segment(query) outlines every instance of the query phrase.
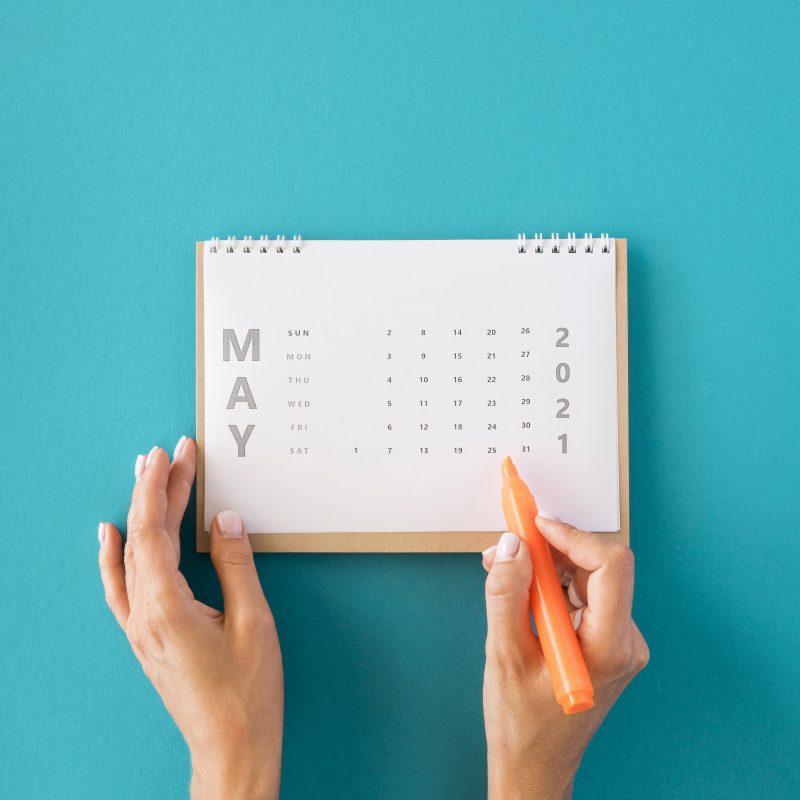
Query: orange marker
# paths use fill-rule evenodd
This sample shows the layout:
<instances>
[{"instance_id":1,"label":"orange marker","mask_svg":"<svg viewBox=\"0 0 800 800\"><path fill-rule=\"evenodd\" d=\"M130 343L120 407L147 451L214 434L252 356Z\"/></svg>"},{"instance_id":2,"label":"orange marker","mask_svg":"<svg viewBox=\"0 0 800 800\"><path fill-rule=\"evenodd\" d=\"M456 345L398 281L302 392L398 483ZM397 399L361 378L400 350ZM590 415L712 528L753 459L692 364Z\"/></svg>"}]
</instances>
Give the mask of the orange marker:
<instances>
[{"instance_id":1,"label":"orange marker","mask_svg":"<svg viewBox=\"0 0 800 800\"><path fill-rule=\"evenodd\" d=\"M533 564L533 579L531 587L530 604L545 659L552 681L556 699L566 714L573 714L592 708L594 691L570 616L560 581L557 575L549 545L535 525L535 518L538 512L534 497L518 473L510 458L506 457L502 465L503 484L502 493L503 509L508 529L525 540L531 552Z\"/></svg>"}]
</instances>

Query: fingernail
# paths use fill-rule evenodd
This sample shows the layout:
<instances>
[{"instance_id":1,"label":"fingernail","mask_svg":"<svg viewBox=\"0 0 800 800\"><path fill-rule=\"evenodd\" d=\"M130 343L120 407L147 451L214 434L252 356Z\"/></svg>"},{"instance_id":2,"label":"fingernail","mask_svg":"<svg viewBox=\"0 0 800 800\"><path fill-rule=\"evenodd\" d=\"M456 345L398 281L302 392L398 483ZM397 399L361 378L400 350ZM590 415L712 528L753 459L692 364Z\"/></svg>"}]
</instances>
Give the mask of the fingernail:
<instances>
[{"instance_id":1,"label":"fingernail","mask_svg":"<svg viewBox=\"0 0 800 800\"><path fill-rule=\"evenodd\" d=\"M504 532L498 543L494 563L496 564L504 561L513 560L519 551L520 539L516 534L509 532Z\"/></svg>"},{"instance_id":2,"label":"fingernail","mask_svg":"<svg viewBox=\"0 0 800 800\"><path fill-rule=\"evenodd\" d=\"M158 449L158 446L154 446L149 453L147 457L145 467L149 467L155 454Z\"/></svg>"},{"instance_id":3,"label":"fingernail","mask_svg":"<svg viewBox=\"0 0 800 800\"><path fill-rule=\"evenodd\" d=\"M105 540L105 523L101 522L98 528L98 543L102 546Z\"/></svg>"},{"instance_id":4,"label":"fingernail","mask_svg":"<svg viewBox=\"0 0 800 800\"><path fill-rule=\"evenodd\" d=\"M573 627L577 632L582 620L583 608L577 608L571 615Z\"/></svg>"},{"instance_id":5,"label":"fingernail","mask_svg":"<svg viewBox=\"0 0 800 800\"><path fill-rule=\"evenodd\" d=\"M243 524L239 514L232 510L224 510L218 514L217 519L222 538L238 538L242 537L243 529Z\"/></svg>"},{"instance_id":6,"label":"fingernail","mask_svg":"<svg viewBox=\"0 0 800 800\"><path fill-rule=\"evenodd\" d=\"M487 558L494 554L497 548L497 545L493 545L486 549L487 550L482 551L482 556L483 558Z\"/></svg>"},{"instance_id":7,"label":"fingernail","mask_svg":"<svg viewBox=\"0 0 800 800\"><path fill-rule=\"evenodd\" d=\"M541 510L538 512L538 516L550 521L562 522L561 518L554 514L550 512L542 511Z\"/></svg>"},{"instance_id":8,"label":"fingernail","mask_svg":"<svg viewBox=\"0 0 800 800\"><path fill-rule=\"evenodd\" d=\"M144 470L146 464L146 460L145 456L140 454L137 457L135 465L135 477L138 481Z\"/></svg>"},{"instance_id":9,"label":"fingernail","mask_svg":"<svg viewBox=\"0 0 800 800\"><path fill-rule=\"evenodd\" d=\"M175 447L173 455L173 460L177 459L180 455L182 451L186 441L186 437L185 435L180 438Z\"/></svg>"},{"instance_id":10,"label":"fingernail","mask_svg":"<svg viewBox=\"0 0 800 800\"><path fill-rule=\"evenodd\" d=\"M584 606L585 602L582 598L578 596L574 581L573 581L568 584L567 592L568 598L572 605L580 608Z\"/></svg>"}]
</instances>

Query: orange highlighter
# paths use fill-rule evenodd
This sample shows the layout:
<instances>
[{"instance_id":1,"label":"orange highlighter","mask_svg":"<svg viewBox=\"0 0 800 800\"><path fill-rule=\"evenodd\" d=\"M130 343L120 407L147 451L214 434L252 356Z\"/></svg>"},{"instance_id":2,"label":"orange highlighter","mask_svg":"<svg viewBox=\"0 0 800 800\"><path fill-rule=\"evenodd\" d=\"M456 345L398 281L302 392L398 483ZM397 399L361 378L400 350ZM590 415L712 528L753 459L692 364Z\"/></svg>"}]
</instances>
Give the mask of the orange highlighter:
<instances>
[{"instance_id":1,"label":"orange highlighter","mask_svg":"<svg viewBox=\"0 0 800 800\"><path fill-rule=\"evenodd\" d=\"M503 485L502 490L502 504L508 530L524 539L530 550L533 564L533 577L530 596L530 605L544 656L552 681L556 700L562 707L565 714L574 714L594 707L594 691L571 619L562 587L556 571L549 545L535 525L535 518L538 512L535 500L510 458L506 457L502 464Z\"/></svg>"}]
</instances>

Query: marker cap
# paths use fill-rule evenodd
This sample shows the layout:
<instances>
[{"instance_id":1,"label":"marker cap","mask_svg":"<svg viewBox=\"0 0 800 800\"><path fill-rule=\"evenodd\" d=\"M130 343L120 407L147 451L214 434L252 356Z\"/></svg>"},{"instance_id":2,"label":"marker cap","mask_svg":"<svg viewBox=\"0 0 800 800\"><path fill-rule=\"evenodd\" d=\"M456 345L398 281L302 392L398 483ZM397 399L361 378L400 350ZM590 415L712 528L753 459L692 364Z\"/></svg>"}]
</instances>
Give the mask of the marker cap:
<instances>
[{"instance_id":1,"label":"marker cap","mask_svg":"<svg viewBox=\"0 0 800 800\"><path fill-rule=\"evenodd\" d=\"M577 689L559 696L558 701L562 708L565 714L575 714L591 708L595 705L593 698L593 690Z\"/></svg>"}]
</instances>

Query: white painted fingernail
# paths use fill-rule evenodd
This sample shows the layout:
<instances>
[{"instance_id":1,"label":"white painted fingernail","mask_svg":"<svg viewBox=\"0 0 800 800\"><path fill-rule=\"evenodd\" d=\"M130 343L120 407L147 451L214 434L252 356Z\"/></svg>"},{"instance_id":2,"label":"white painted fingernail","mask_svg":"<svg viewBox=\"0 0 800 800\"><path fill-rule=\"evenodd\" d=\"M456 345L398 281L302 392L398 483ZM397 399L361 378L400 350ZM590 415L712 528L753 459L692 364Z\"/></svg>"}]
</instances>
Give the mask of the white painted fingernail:
<instances>
[{"instance_id":1,"label":"white painted fingernail","mask_svg":"<svg viewBox=\"0 0 800 800\"><path fill-rule=\"evenodd\" d=\"M137 456L135 467L135 478L138 480L141 476L144 470L146 463L146 457L141 454Z\"/></svg>"},{"instance_id":2,"label":"white painted fingernail","mask_svg":"<svg viewBox=\"0 0 800 800\"><path fill-rule=\"evenodd\" d=\"M224 510L218 514L217 521L221 534L222 538L241 538L243 533L243 523L238 513L232 510Z\"/></svg>"},{"instance_id":3,"label":"white painted fingernail","mask_svg":"<svg viewBox=\"0 0 800 800\"><path fill-rule=\"evenodd\" d=\"M550 512L539 510L538 515L544 519L557 522L562 522L561 518L554 514Z\"/></svg>"},{"instance_id":4,"label":"white painted fingernail","mask_svg":"<svg viewBox=\"0 0 800 800\"><path fill-rule=\"evenodd\" d=\"M105 523L101 522L98 528L98 541L101 546L103 545L105 540L106 534L105 527Z\"/></svg>"},{"instance_id":5,"label":"white painted fingernail","mask_svg":"<svg viewBox=\"0 0 800 800\"><path fill-rule=\"evenodd\" d=\"M146 461L145 467L149 467L155 454L158 449L158 446L154 446L148 454Z\"/></svg>"},{"instance_id":6,"label":"white painted fingernail","mask_svg":"<svg viewBox=\"0 0 800 800\"><path fill-rule=\"evenodd\" d=\"M579 608L572 612L571 617L574 629L577 630L581 624L582 618L583 608Z\"/></svg>"},{"instance_id":7,"label":"white painted fingernail","mask_svg":"<svg viewBox=\"0 0 800 800\"><path fill-rule=\"evenodd\" d=\"M579 607L583 607L585 605L585 601L579 597L576 590L574 580L568 586L567 592L569 601L571 602L573 606Z\"/></svg>"},{"instance_id":8,"label":"white painted fingernail","mask_svg":"<svg viewBox=\"0 0 800 800\"><path fill-rule=\"evenodd\" d=\"M486 549L487 550L482 551L482 556L483 558L487 558L494 554L497 548L497 545L493 545Z\"/></svg>"},{"instance_id":9,"label":"white painted fingernail","mask_svg":"<svg viewBox=\"0 0 800 800\"><path fill-rule=\"evenodd\" d=\"M520 539L516 534L509 532L504 532L498 543L494 561L495 564L506 561L513 560L519 551Z\"/></svg>"},{"instance_id":10,"label":"white painted fingernail","mask_svg":"<svg viewBox=\"0 0 800 800\"><path fill-rule=\"evenodd\" d=\"M177 459L180 455L182 451L186 441L186 437L185 435L180 438L175 447L173 455L173 460Z\"/></svg>"}]
</instances>

